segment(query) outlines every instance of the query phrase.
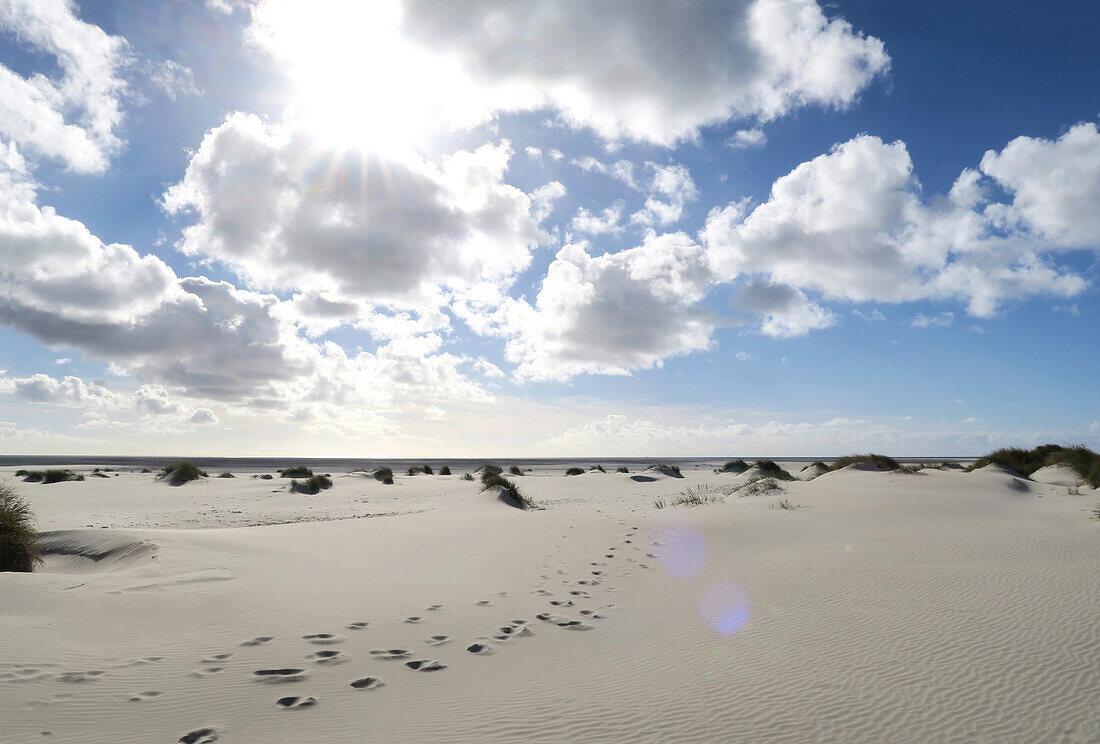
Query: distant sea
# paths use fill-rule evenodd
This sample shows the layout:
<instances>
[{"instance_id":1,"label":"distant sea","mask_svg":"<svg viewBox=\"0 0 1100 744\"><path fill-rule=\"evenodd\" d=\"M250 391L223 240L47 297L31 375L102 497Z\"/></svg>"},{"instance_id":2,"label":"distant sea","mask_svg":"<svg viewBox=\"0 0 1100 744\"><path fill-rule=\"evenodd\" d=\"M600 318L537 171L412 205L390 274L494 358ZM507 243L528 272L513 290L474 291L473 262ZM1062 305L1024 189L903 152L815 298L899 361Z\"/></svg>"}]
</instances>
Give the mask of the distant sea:
<instances>
[{"instance_id":1,"label":"distant sea","mask_svg":"<svg viewBox=\"0 0 1100 744\"><path fill-rule=\"evenodd\" d=\"M437 470L445 464L455 473L471 472L481 465L491 463L505 467L515 465L522 468L546 471L564 470L572 466L587 468L599 464L609 471L624 466L634 471L656 464L674 464L685 470L709 470L731 460L743 459L750 463L758 459L769 459L789 463L809 463L819 459L827 461L836 457L771 457L757 456L614 458L333 458L269 457L117 456L39 455L0 455L0 467L23 466L31 467L74 466L109 467L123 469L159 469L171 462L189 460L204 470L238 472L273 472L279 469L302 464L318 472L346 472L357 469L372 470L380 466L389 466L398 474L412 467L427 464ZM975 458L943 457L895 458L902 462L949 461L969 462Z\"/></svg>"}]
</instances>

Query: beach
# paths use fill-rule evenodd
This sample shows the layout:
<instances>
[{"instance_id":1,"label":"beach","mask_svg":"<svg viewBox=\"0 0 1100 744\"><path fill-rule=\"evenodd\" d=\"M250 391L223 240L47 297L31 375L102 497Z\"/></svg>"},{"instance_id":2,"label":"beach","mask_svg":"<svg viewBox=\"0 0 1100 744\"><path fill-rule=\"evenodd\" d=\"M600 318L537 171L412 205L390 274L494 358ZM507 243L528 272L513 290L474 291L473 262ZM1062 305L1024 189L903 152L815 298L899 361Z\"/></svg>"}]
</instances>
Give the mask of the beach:
<instances>
[{"instance_id":1,"label":"beach","mask_svg":"<svg viewBox=\"0 0 1100 744\"><path fill-rule=\"evenodd\" d=\"M134 470L51 485L22 484L4 471L35 509L46 556L38 572L0 574L1 742L562 742L580 739L602 742L1094 742L1100 740L1099 521L1091 518L1097 491L1024 479L998 468L877 472L853 466L800 481L800 464L782 463L796 476L762 492L738 487L754 476L705 470L563 473L559 467L512 477L538 508L516 509L461 475L397 475L389 486L364 473L331 473L333 488L311 495L289 492L287 479L244 472L172 486ZM671 505L682 492L704 485L714 501L692 507Z\"/></svg>"}]
</instances>

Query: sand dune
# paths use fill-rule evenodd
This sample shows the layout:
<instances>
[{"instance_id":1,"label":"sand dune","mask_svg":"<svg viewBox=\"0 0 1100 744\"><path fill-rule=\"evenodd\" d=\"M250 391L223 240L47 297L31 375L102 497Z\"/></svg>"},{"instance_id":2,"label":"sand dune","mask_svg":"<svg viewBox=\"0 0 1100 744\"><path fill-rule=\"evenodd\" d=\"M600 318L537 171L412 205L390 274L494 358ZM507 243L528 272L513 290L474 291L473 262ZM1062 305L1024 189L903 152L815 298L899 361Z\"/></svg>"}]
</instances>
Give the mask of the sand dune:
<instances>
[{"instance_id":1,"label":"sand dune","mask_svg":"<svg viewBox=\"0 0 1100 744\"><path fill-rule=\"evenodd\" d=\"M516 742L1100 742L1100 581L1100 521L1089 518L1100 493L1020 479L995 467L971 473L929 470L917 474L846 469L807 481L783 481L783 496L800 509L776 509L777 496L736 497L746 477L700 471L638 483L632 474L530 474L517 481L544 509L526 511L502 505L497 494L456 476L398 476L394 486L334 473L335 488L313 497L270 492L282 484L242 477L152 491L147 474L113 477L109 494L92 481L23 489L48 527L46 567L35 575L0 574L0 742ZM653 502L702 481L729 495L721 502L693 508L655 508ZM92 521L132 526L155 521L157 528L87 529ZM261 524L277 514L291 523L245 527L213 525Z\"/></svg>"}]
</instances>

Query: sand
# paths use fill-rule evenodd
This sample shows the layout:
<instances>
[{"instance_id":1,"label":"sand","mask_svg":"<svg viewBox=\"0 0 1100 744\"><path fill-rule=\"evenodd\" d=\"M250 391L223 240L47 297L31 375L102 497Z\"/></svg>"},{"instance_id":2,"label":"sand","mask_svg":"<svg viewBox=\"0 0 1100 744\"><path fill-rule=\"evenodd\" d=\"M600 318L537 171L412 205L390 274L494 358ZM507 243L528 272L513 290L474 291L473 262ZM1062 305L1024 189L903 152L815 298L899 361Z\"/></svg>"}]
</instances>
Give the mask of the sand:
<instances>
[{"instance_id":1,"label":"sand","mask_svg":"<svg viewBox=\"0 0 1100 744\"><path fill-rule=\"evenodd\" d=\"M1100 732L1100 521L1091 517L1100 492L1020 479L997 468L905 474L847 470L781 483L783 491L738 497L749 476L689 471L683 480L663 475L539 472L515 479L544 509L516 510L458 476L399 476L392 487L356 474L333 473L334 488L314 496L286 493L287 480L262 481L246 473L172 488L138 472L45 486L18 483L11 469L0 474L31 500L49 553L41 572L0 576L0 742L575 742L1099 742ZM696 507L653 507L704 481L724 500ZM783 497L800 509L774 509Z\"/></svg>"}]
</instances>

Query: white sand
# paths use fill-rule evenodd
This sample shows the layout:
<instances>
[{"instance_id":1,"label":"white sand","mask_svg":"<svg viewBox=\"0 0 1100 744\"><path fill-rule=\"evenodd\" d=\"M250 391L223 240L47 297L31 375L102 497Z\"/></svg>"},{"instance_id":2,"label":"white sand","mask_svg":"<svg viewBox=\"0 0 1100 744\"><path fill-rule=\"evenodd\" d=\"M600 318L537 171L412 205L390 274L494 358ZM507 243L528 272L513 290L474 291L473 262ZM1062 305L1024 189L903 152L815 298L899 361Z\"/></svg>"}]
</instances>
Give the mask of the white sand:
<instances>
[{"instance_id":1,"label":"white sand","mask_svg":"<svg viewBox=\"0 0 1100 744\"><path fill-rule=\"evenodd\" d=\"M1099 742L1100 726L1100 520L1090 518L1100 492L1025 481L991 468L976 472L928 471L919 475L848 470L782 484L787 491L689 508L654 509L653 499L705 481L715 489L743 484L747 477L699 473L641 483L624 474L530 475L517 480L546 509L532 512L513 509L456 476L399 476L394 487L355 475L334 474L335 488L315 496L285 493L286 482L237 478L170 487L138 474L51 485L16 484L36 509L41 530L74 530L46 537L51 556L35 575L0 573L0 742L174 742L208 727L219 742L968 742ZM313 697L315 706L282 709L278 699ZM444 669L414 672L409 661L438 661ZM301 674L255 676L257 670L303 669ZM397 649L410 652L397 660L370 653ZM369 677L383 684L357 689L349 683ZM783 496L802 509L770 509ZM475 642L491 648L485 655L466 651Z\"/></svg>"}]
</instances>

